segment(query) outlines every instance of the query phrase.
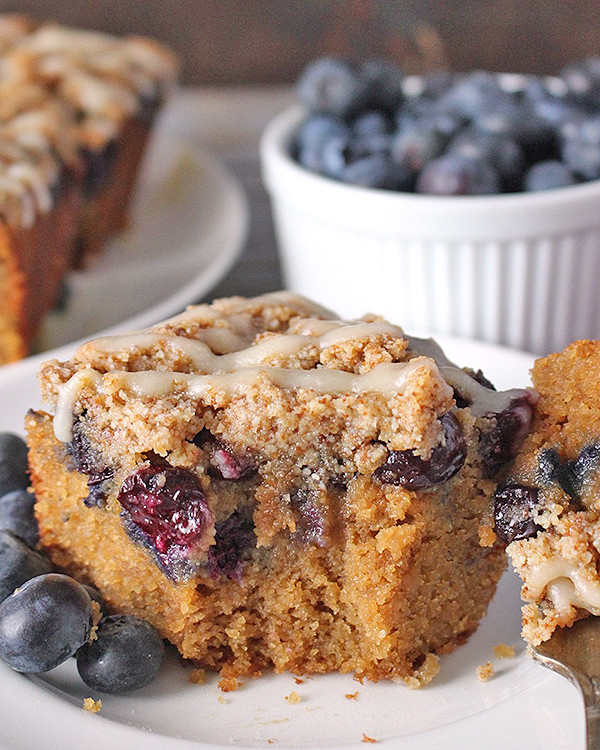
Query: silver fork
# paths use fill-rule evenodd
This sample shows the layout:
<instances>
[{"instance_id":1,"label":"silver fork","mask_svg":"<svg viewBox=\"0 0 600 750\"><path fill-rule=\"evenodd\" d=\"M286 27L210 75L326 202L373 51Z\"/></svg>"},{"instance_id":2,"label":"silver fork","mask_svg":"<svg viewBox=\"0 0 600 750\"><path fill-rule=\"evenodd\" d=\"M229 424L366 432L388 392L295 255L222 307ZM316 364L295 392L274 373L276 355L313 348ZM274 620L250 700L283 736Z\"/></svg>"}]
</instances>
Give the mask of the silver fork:
<instances>
[{"instance_id":1,"label":"silver fork","mask_svg":"<svg viewBox=\"0 0 600 750\"><path fill-rule=\"evenodd\" d=\"M584 700L586 725L586 750L600 750L600 618L592 616L578 621L571 628L558 628L548 641L531 650L531 654L537 662L567 678L578 688Z\"/></svg>"}]
</instances>

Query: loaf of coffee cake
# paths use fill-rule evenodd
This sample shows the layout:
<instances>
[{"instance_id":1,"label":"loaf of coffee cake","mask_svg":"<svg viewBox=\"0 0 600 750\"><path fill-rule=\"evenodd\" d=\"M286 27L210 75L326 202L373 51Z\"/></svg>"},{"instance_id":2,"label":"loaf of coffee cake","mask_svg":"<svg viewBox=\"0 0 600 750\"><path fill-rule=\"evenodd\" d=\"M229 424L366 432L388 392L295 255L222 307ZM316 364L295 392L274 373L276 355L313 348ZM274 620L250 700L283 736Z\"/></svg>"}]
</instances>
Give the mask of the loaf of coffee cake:
<instances>
[{"instance_id":1,"label":"loaf of coffee cake","mask_svg":"<svg viewBox=\"0 0 600 750\"><path fill-rule=\"evenodd\" d=\"M124 227L133 186L153 117L176 78L177 64L169 50L149 39L116 37L49 24L39 24L20 16L0 16L0 364L22 357L27 352L43 315L54 303L67 270L81 263L87 253L98 251L110 235Z\"/></svg>"},{"instance_id":2,"label":"loaf of coffee cake","mask_svg":"<svg viewBox=\"0 0 600 750\"><path fill-rule=\"evenodd\" d=\"M517 457L510 475L495 494L495 523L498 534L508 545L507 550L514 566L523 581L523 637L534 646L548 639L556 628L570 626L581 617L600 614L600 385L597 375L600 364L600 341L577 341L560 353L537 360L532 371L533 385L540 394L532 430Z\"/></svg>"},{"instance_id":3,"label":"loaf of coffee cake","mask_svg":"<svg viewBox=\"0 0 600 750\"><path fill-rule=\"evenodd\" d=\"M221 672L223 686L232 688L237 677L258 675L265 669L298 673L353 672L371 679L403 678L415 685L429 681L437 669L437 657L465 641L483 616L505 565L504 549L494 533L492 498L498 482L528 429L535 397L527 390L496 392L479 372L463 371L447 360L435 342L407 337L400 328L374 316L347 323L307 300L286 292L251 299L231 298L189 308L185 313L143 332L98 339L81 346L70 361L45 363L40 372L41 389L51 411L30 413L27 418L31 474L42 545L57 566L98 587L111 608L146 618L190 660Z\"/></svg>"}]
</instances>

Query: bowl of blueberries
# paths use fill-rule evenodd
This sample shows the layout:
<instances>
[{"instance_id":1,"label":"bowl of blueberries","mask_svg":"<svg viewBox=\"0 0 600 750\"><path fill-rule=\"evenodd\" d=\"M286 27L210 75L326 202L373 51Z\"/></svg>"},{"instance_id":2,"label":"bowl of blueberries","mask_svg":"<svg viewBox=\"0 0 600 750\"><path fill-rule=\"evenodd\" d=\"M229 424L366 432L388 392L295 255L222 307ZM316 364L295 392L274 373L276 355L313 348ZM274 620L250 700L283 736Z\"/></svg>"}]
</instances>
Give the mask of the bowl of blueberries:
<instances>
[{"instance_id":1,"label":"bowl of blueberries","mask_svg":"<svg viewBox=\"0 0 600 750\"><path fill-rule=\"evenodd\" d=\"M263 179L270 196L286 287L325 303L342 316L352 318L370 308L411 330L463 336L544 354L561 348L574 339L600 336L600 308L596 303L596 279L600 277L600 57L570 65L555 77L484 72L456 73L441 71L409 77L387 60L370 60L358 65L334 58L321 58L306 66L297 83L298 104L281 114L267 126L260 143Z\"/></svg>"}]
</instances>

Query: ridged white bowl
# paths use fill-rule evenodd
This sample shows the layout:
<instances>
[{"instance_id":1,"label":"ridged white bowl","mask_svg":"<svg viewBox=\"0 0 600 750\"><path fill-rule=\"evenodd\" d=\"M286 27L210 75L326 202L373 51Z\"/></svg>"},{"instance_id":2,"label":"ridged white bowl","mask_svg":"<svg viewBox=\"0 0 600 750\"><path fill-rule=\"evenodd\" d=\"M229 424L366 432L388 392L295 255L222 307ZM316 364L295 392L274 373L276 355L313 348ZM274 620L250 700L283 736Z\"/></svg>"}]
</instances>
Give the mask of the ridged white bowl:
<instances>
[{"instance_id":1,"label":"ridged white bowl","mask_svg":"<svg viewBox=\"0 0 600 750\"><path fill-rule=\"evenodd\" d=\"M381 314L410 331L428 331L489 341L541 354L557 350L576 338L600 338L600 181L545 192L465 197L437 197L354 187L320 176L298 165L289 155L290 142L304 112L295 107L279 115L265 130L261 143L262 178L270 194L286 286L308 296L352 319L368 311Z\"/></svg>"}]
</instances>

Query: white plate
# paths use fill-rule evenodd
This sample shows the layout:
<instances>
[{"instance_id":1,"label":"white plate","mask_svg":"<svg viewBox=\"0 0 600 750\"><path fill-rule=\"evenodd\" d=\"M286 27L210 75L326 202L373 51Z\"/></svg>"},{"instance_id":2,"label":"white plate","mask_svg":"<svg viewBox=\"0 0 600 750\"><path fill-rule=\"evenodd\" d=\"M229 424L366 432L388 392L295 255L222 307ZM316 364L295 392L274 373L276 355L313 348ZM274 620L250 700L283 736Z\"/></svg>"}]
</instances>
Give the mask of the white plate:
<instances>
[{"instance_id":1,"label":"white plate","mask_svg":"<svg viewBox=\"0 0 600 750\"><path fill-rule=\"evenodd\" d=\"M349 676L333 675L308 679L298 685L291 675L269 676L244 684L236 693L220 694L215 675L204 686L189 684L187 671L173 655L158 681L135 694L122 697L98 695L80 683L72 660L48 675L31 679L0 665L0 747L4 749L69 750L114 750L115 746L135 750L182 750L198 746L211 750L218 746L303 748L346 747L364 750L363 733L391 750L505 750L527 748L531 750L574 750L583 746L583 712L576 690L565 681L527 659L519 634L519 584L513 573L506 573L484 621L466 645L441 660L441 672L430 686L415 692L398 683L359 684ZM473 342L439 338L451 358L462 365L480 368L501 388L527 384L530 355ZM1 430L21 430L25 409L37 403L34 360L0 372ZM496 660L492 649L499 641L517 646L517 656L512 659ZM497 675L485 684L476 679L476 667L491 660ZM83 697L103 698L101 713L93 715L81 710ZM293 706L284 699L295 690L302 700ZM344 696L359 691L356 701Z\"/></svg>"},{"instance_id":2,"label":"white plate","mask_svg":"<svg viewBox=\"0 0 600 750\"><path fill-rule=\"evenodd\" d=\"M66 310L49 314L36 343L36 350L41 351L96 334L101 330L116 327L122 330L131 330L145 326L176 313L208 292L227 272L241 249L247 231L248 211L243 190L236 180L220 162L199 147L192 131L187 136L177 131L177 98L158 123L150 142L136 189L129 230L110 242L104 252L83 271L72 272L69 277Z\"/></svg>"}]
</instances>

